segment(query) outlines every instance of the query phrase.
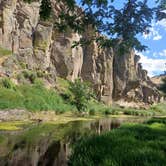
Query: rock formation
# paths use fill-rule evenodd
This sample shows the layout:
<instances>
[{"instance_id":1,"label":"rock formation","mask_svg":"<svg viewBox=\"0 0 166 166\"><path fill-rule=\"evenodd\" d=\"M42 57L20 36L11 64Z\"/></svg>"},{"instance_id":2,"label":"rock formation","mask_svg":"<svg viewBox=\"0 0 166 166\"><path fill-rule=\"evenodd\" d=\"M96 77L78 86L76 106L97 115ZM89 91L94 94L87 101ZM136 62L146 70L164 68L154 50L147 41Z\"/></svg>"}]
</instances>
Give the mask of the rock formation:
<instances>
[{"instance_id":1,"label":"rock formation","mask_svg":"<svg viewBox=\"0 0 166 166\"><path fill-rule=\"evenodd\" d=\"M71 31L63 33L58 32L51 21L44 21L40 20L39 12L40 8L40 2L36 1L30 3L26 3L22 0L0 0L0 48L8 51L12 55L5 57L1 51L0 54L0 76L6 75L14 79L18 74L24 70L39 71L39 70L47 74L46 78L53 87L56 82L56 77L58 76L72 81L79 77L86 81L90 81L93 85L99 99L109 104L110 104L114 101L122 100L147 103L158 102L160 99L160 95L155 86L147 75L147 71L143 70L139 62L139 56L135 55L133 49L124 55L118 55L114 48L104 48L106 49L99 48L95 42L92 43L88 46L86 45L82 47L78 46L74 48L71 48L73 41L79 41L82 37L87 38L90 34L90 30L87 30L82 36ZM52 6L54 13L52 18L57 19L62 3L52 1Z\"/></svg>"}]
</instances>

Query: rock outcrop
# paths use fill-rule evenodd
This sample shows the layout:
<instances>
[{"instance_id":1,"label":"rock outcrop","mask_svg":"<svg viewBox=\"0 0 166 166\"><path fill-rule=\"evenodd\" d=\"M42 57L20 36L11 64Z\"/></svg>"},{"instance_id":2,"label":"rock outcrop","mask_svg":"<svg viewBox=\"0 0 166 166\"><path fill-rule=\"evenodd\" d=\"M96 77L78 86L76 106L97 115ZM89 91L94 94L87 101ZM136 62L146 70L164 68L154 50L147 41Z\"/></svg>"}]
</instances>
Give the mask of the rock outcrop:
<instances>
[{"instance_id":1,"label":"rock outcrop","mask_svg":"<svg viewBox=\"0 0 166 166\"><path fill-rule=\"evenodd\" d=\"M42 21L39 14L40 8L40 1L35 1L30 3L26 3L22 0L0 0L0 47L12 54L4 59L5 55L0 55L0 76L8 76L14 78L24 70L39 71L46 73L45 79L49 81L53 87L56 82L56 77L58 76L72 81L79 77L86 81L90 81L93 85L99 99L110 105L114 101L120 100L149 103L160 101L160 95L155 86L147 75L147 71L143 70L139 62L139 56L135 55L133 49L124 55L118 55L114 48L99 48L97 44L94 42L87 46L78 46L74 48L71 48L73 41L79 41L82 37L86 38L90 35L91 31L87 30L82 36L70 30L64 33L61 33L56 30L52 21ZM53 19L58 19L58 14L63 7L63 4L52 0L53 15ZM4 54L1 51L0 54Z\"/></svg>"}]
</instances>

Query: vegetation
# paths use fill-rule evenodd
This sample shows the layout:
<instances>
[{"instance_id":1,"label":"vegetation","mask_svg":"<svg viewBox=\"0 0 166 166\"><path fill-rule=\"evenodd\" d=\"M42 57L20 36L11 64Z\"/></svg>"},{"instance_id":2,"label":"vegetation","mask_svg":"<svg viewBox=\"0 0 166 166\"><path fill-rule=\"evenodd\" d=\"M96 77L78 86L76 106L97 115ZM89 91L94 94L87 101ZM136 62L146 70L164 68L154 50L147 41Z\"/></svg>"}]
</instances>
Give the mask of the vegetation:
<instances>
[{"instance_id":1,"label":"vegetation","mask_svg":"<svg viewBox=\"0 0 166 166\"><path fill-rule=\"evenodd\" d=\"M165 166L166 160L166 118L158 119L160 118L156 118L151 120L144 124L126 124L121 127L117 129L112 130L111 132L100 135L89 136L84 137L77 142L75 146L73 146L73 151L69 163L70 166L94 166L98 165L111 166L130 165L132 166L136 165L147 166L154 166L156 165Z\"/></svg>"},{"instance_id":2,"label":"vegetation","mask_svg":"<svg viewBox=\"0 0 166 166\"><path fill-rule=\"evenodd\" d=\"M51 8L51 4L50 0L42 0L41 2L40 11L40 15L41 19L46 20L50 18L52 9ZM30 3L35 2L35 0L24 0L24 2Z\"/></svg>"},{"instance_id":3,"label":"vegetation","mask_svg":"<svg viewBox=\"0 0 166 166\"><path fill-rule=\"evenodd\" d=\"M12 54L12 51L4 48L0 47L0 57L4 56L8 56Z\"/></svg>"},{"instance_id":4,"label":"vegetation","mask_svg":"<svg viewBox=\"0 0 166 166\"><path fill-rule=\"evenodd\" d=\"M65 103L65 101L52 89L46 89L40 82L36 82L33 84L14 85L11 81L6 78L7 79L2 80L0 86L0 109L12 109L17 108L26 109L32 111L40 111L45 110L43 111L52 110L59 112L71 111L75 109L70 103Z\"/></svg>"},{"instance_id":5,"label":"vegetation","mask_svg":"<svg viewBox=\"0 0 166 166\"><path fill-rule=\"evenodd\" d=\"M58 113L62 113L70 111L76 111L76 110L80 113L84 111L88 113L93 116L98 115L102 116L105 115L120 115L125 114L123 115L143 116L166 115L165 104L159 104L151 106L151 108L147 110L142 109L122 108L115 106L110 107L96 100L92 90L88 83L82 82L81 80L77 80L74 82L70 82L65 80L61 78L57 78L57 82L56 89L49 89L45 88L43 83L41 79L39 79L38 75L30 71L23 72L23 77L29 80L29 82L26 81L22 84L17 85L12 82L9 78L4 78L0 80L0 109L25 109L31 111L54 111Z\"/></svg>"},{"instance_id":6,"label":"vegetation","mask_svg":"<svg viewBox=\"0 0 166 166\"><path fill-rule=\"evenodd\" d=\"M30 124L27 122L0 122L0 130L5 130L9 131L18 130L22 129L24 126Z\"/></svg>"},{"instance_id":7,"label":"vegetation","mask_svg":"<svg viewBox=\"0 0 166 166\"><path fill-rule=\"evenodd\" d=\"M55 27L59 30L64 32L71 28L74 31L82 34L89 25L97 32L102 33L107 35L107 38L100 36L94 34L88 39L77 42L72 45L76 46L79 44L86 44L94 40L102 47L111 47L115 46L120 48L117 49L122 52L126 52L129 48L133 48L139 51L145 50L147 47L143 45L137 38L138 34L148 33L151 26L151 22L153 19L154 14L156 14L156 18L160 20L166 18L166 14L163 11L165 10L166 6L165 0L161 0L155 1L158 7L154 8L150 8L148 5L148 1L135 0L135 1L126 1L119 10L114 4L115 0L107 1L109 0L81 0L79 4L82 10L76 12L76 8L77 0L63 0L64 5L65 3L65 8L62 6L61 11L58 17L58 22L55 22ZM40 8L40 15L42 19L46 20L50 18L52 10L50 0L42 0ZM24 0L25 2L30 3L36 0Z\"/></svg>"},{"instance_id":8,"label":"vegetation","mask_svg":"<svg viewBox=\"0 0 166 166\"><path fill-rule=\"evenodd\" d=\"M91 98L93 96L91 88L89 87L87 83L83 82L79 79L75 80L74 82L70 82L69 90L70 90L73 96L71 100L72 100L72 103L76 106L78 111L85 111L87 108L87 104L88 102Z\"/></svg>"}]
</instances>

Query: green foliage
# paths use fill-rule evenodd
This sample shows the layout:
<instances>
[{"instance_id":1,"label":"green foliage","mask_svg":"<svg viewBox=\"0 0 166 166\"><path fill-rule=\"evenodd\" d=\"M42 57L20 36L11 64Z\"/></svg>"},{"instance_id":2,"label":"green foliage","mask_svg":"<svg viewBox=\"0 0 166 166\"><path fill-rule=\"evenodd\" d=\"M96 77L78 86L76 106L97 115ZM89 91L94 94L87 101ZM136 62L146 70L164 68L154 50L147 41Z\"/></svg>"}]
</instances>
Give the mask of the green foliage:
<instances>
[{"instance_id":1,"label":"green foliage","mask_svg":"<svg viewBox=\"0 0 166 166\"><path fill-rule=\"evenodd\" d=\"M24 78L28 79L31 83L35 83L35 81L37 77L37 76L36 72L28 70L24 70L22 73L24 77Z\"/></svg>"},{"instance_id":2,"label":"green foliage","mask_svg":"<svg viewBox=\"0 0 166 166\"><path fill-rule=\"evenodd\" d=\"M79 140L74 146L73 151L70 157L69 164L71 166L94 166L98 165L109 166L131 165L132 166L136 165L147 166L154 166L156 165L165 166L166 160L165 155L166 157L166 129L165 118L159 119L153 119L145 124L126 124L117 129L115 129L110 132L99 135L89 136L87 139L87 136Z\"/></svg>"},{"instance_id":3,"label":"green foliage","mask_svg":"<svg viewBox=\"0 0 166 166\"><path fill-rule=\"evenodd\" d=\"M44 20L45 20L49 19L51 15L51 9L52 11L51 7L51 3L50 0L43 0L41 1L40 12L40 17Z\"/></svg>"},{"instance_id":4,"label":"green foliage","mask_svg":"<svg viewBox=\"0 0 166 166\"><path fill-rule=\"evenodd\" d=\"M154 116L155 114L155 112L154 111L146 110L142 110L127 108L129 109L124 109L123 113L126 115L140 116Z\"/></svg>"},{"instance_id":5,"label":"green foliage","mask_svg":"<svg viewBox=\"0 0 166 166\"><path fill-rule=\"evenodd\" d=\"M5 82L4 86L0 86L0 109L11 109L18 108L26 109L32 111L42 111L53 110L61 113L67 111L71 111L75 109L73 106L68 103L64 103L66 102L52 89L49 90L49 89L44 88L44 87L41 82L37 81L32 85L25 84L23 85L15 86L15 89L12 88L13 86L10 81Z\"/></svg>"},{"instance_id":6,"label":"green foliage","mask_svg":"<svg viewBox=\"0 0 166 166\"><path fill-rule=\"evenodd\" d=\"M36 1L34 0L24 0L24 2L30 3Z\"/></svg>"},{"instance_id":7,"label":"green foliage","mask_svg":"<svg viewBox=\"0 0 166 166\"><path fill-rule=\"evenodd\" d=\"M156 8L157 12L156 11L157 15L156 13L157 19L161 20L166 18L166 12L165 14L166 6L166 0L157 0L158 5L159 3L157 10Z\"/></svg>"},{"instance_id":8,"label":"green foliage","mask_svg":"<svg viewBox=\"0 0 166 166\"><path fill-rule=\"evenodd\" d=\"M108 115L112 114L112 109L110 108L106 108L104 112L106 114L104 115Z\"/></svg>"},{"instance_id":9,"label":"green foliage","mask_svg":"<svg viewBox=\"0 0 166 166\"><path fill-rule=\"evenodd\" d=\"M0 47L0 57L4 56L8 56L12 54L12 51L4 48Z\"/></svg>"},{"instance_id":10,"label":"green foliage","mask_svg":"<svg viewBox=\"0 0 166 166\"><path fill-rule=\"evenodd\" d=\"M40 11L40 15L41 19L46 20L48 20L50 18L52 10L51 5L51 4L50 0L42 0L41 2ZM24 0L24 2L31 3L37 1L35 0Z\"/></svg>"},{"instance_id":11,"label":"green foliage","mask_svg":"<svg viewBox=\"0 0 166 166\"><path fill-rule=\"evenodd\" d=\"M9 78L4 78L0 80L0 87L3 87L7 89L15 89L15 85L14 84Z\"/></svg>"},{"instance_id":12,"label":"green foliage","mask_svg":"<svg viewBox=\"0 0 166 166\"><path fill-rule=\"evenodd\" d=\"M95 115L96 112L95 109L90 109L89 111L89 115Z\"/></svg>"},{"instance_id":13,"label":"green foliage","mask_svg":"<svg viewBox=\"0 0 166 166\"><path fill-rule=\"evenodd\" d=\"M85 111L87 108L87 104L91 97L92 97L92 93L93 94L91 89L87 83L83 82L79 79L75 80L74 82L70 82L69 89L73 95L72 102L77 108L78 111Z\"/></svg>"},{"instance_id":14,"label":"green foliage","mask_svg":"<svg viewBox=\"0 0 166 166\"><path fill-rule=\"evenodd\" d=\"M85 31L89 25L94 29L94 34L87 39L86 40L82 39L81 41L74 44L75 45L79 44L88 43L95 40L101 47L113 47L118 46L118 50L122 53L126 52L129 48L133 48L137 50L145 50L146 46L142 45L136 36L142 33L149 33L148 29L151 25L151 23L155 9L148 7L148 1L134 0L136 1L125 1L125 2L120 9L113 4L114 0L110 1L106 0L81 0L80 7L84 9L83 11L76 12L74 7L75 1L68 2L68 0L64 0L68 10L64 10L59 14L60 21L55 24L60 31L65 31L68 27L72 29L76 32L81 33ZM107 35L107 38L101 36L95 35L95 31Z\"/></svg>"}]
</instances>

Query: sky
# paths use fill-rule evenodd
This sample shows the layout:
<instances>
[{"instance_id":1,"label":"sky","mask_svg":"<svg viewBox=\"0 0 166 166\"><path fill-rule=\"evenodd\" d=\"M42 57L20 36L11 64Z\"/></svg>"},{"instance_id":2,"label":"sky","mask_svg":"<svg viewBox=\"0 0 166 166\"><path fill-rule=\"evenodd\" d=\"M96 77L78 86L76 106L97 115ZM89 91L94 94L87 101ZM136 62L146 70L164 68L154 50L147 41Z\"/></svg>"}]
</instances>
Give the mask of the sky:
<instances>
[{"instance_id":1,"label":"sky","mask_svg":"<svg viewBox=\"0 0 166 166\"><path fill-rule=\"evenodd\" d=\"M148 50L147 50L144 52L136 52L137 55L140 55L141 59L140 60L141 65L142 63L143 68L147 70L150 77L154 77L152 76L163 74L166 69L166 19L164 19L164 20L156 22L155 19L152 23L152 27L150 28L150 32L148 35L142 34L144 35L139 35L139 39L144 45L148 46ZM118 8L122 6L125 0L115 0L114 5ZM150 7L152 7L156 6L155 1L156 0L149 0L148 2ZM78 3L81 0L77 0Z\"/></svg>"}]
</instances>

